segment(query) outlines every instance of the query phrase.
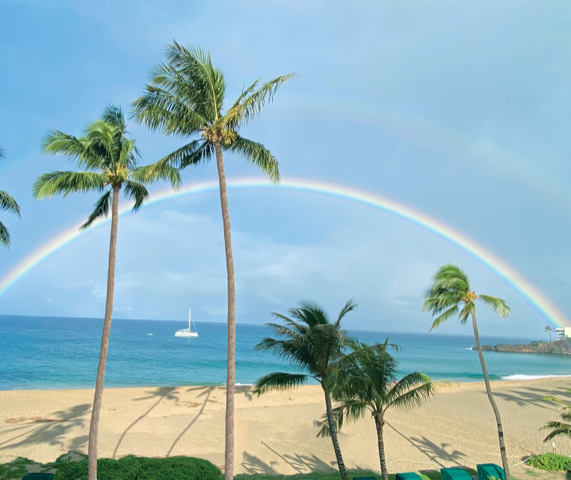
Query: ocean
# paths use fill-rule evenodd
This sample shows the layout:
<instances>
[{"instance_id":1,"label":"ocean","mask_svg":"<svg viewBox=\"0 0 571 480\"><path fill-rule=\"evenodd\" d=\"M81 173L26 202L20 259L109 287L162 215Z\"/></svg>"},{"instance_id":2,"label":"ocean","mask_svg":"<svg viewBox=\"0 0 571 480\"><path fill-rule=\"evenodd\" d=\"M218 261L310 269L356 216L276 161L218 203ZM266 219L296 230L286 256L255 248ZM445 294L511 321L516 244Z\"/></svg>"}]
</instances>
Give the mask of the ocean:
<instances>
[{"instance_id":1,"label":"ocean","mask_svg":"<svg viewBox=\"0 0 571 480\"><path fill-rule=\"evenodd\" d=\"M182 321L143 321L113 319L105 382L105 387L127 387L225 384L226 374L226 324L196 322L199 338L182 338L174 336L175 330L189 326ZM99 351L102 319L15 316L3 315L0 319L0 390L94 388ZM399 362L399 373L403 375L418 370L436 379L462 382L482 380L482 376L476 352L469 349L474 343L473 337L429 334L390 333L388 340L401 346L401 351L394 354ZM522 379L546 376L571 376L571 357L547 355L486 352L485 356L491 379ZM265 326L237 324L236 349L236 384L251 384L264 375L273 371L297 371L269 353L254 351L254 346L270 332ZM387 334L380 332L349 331L350 334L368 343L385 340ZM519 339L482 337L483 344L518 343Z\"/></svg>"}]
</instances>

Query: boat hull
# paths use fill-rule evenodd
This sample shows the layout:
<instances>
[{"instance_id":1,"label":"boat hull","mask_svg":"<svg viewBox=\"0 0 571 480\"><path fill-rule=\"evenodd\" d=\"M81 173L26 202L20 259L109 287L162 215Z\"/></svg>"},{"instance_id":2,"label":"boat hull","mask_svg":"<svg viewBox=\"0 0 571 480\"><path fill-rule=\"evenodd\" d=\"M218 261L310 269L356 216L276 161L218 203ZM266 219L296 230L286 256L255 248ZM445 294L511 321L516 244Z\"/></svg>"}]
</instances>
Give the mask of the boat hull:
<instances>
[{"instance_id":1,"label":"boat hull","mask_svg":"<svg viewBox=\"0 0 571 480\"><path fill-rule=\"evenodd\" d=\"M196 332L181 331L177 331L175 334L176 337L198 337L198 333Z\"/></svg>"}]
</instances>

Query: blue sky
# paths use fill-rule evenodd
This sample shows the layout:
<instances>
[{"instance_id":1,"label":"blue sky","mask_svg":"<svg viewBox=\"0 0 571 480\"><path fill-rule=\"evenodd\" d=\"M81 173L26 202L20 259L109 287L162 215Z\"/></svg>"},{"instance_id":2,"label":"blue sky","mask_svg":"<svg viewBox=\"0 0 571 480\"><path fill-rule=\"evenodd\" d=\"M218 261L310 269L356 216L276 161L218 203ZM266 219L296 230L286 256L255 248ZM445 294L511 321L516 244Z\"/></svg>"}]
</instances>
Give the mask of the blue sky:
<instances>
[{"instance_id":1,"label":"blue sky","mask_svg":"<svg viewBox=\"0 0 571 480\"><path fill-rule=\"evenodd\" d=\"M38 152L42 137L53 128L76 135L111 102L127 108L141 93L153 65L162 59L165 45L172 40L206 47L227 76L229 102L251 81L296 71L298 79L283 88L260 118L250 124L244 134L265 144L280 161L283 176L334 182L386 196L431 215L466 234L513 266L567 313L571 311L569 232L571 206L568 119L570 108L571 7L560 2L471 2L285 1L146 1L0 0L0 143L8 157L0 167L0 188L12 194L22 206L22 220L2 213L14 241L9 251L0 251L0 277L60 232L85 218L96 198L87 194L38 202L31 199L31 184L41 172L70 167L61 157L44 157ZM481 311L483 333L542 337L545 321L517 293L474 259L432 234L388 215L345 201L296 192L231 191L230 202L237 275L237 321L266 323L272 310L283 312L303 298L317 300L334 314L351 297L361 305L346 324L351 328L419 332L428 331L431 316L420 312L422 293L439 264L456 262L468 271L476 290L504 297L514 310L508 321ZM191 305L197 320L225 321L225 269L219 198L214 192L152 206L120 220L115 317L126 318L183 319ZM0 299L0 313L99 317L103 314L109 228L102 228L61 250L26 275ZM181 144L181 139L161 137L132 122L130 129L149 164ZM217 179L214 163L183 172L185 184ZM226 161L228 178L258 175L254 168L228 154ZM452 320L440 333L471 333Z\"/></svg>"}]
</instances>

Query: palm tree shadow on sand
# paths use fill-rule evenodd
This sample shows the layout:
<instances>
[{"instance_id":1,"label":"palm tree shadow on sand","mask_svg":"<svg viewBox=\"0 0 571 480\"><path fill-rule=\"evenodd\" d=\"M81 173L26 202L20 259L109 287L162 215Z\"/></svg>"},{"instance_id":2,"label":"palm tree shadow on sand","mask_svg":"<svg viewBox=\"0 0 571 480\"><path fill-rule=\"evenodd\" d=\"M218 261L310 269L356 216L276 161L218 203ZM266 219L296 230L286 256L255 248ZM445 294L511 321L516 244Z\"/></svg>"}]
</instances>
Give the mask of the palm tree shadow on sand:
<instances>
[{"instance_id":1,"label":"palm tree shadow on sand","mask_svg":"<svg viewBox=\"0 0 571 480\"><path fill-rule=\"evenodd\" d=\"M196 398L205 397L200 409L196 416L191 421L178 436L173 443L167 452L166 457L170 456L176 445L180 440L191 428L195 424L198 419L203 413L213 391L221 387L212 386L210 387L192 387L187 390L187 392L195 391L200 390L204 390L196 396L198 397Z\"/></svg>"},{"instance_id":2,"label":"palm tree shadow on sand","mask_svg":"<svg viewBox=\"0 0 571 480\"><path fill-rule=\"evenodd\" d=\"M139 422L145 417L164 400L171 400L178 401L178 397L176 394L177 387L162 387L148 392L147 396L135 399L134 401L142 401L157 398L157 400L149 409L130 424L122 434L114 450L113 458L116 458L117 453L122 442L127 433Z\"/></svg>"},{"instance_id":3,"label":"palm tree shadow on sand","mask_svg":"<svg viewBox=\"0 0 571 480\"><path fill-rule=\"evenodd\" d=\"M447 449L451 445L447 444L442 444L438 445L423 436L420 438L409 438L398 430L392 425L385 421L386 425L421 452L441 468L445 468L450 466L450 464L454 464L457 466L464 466L459 461L459 460L468 458L462 451L455 450L448 452Z\"/></svg>"},{"instance_id":4,"label":"palm tree shadow on sand","mask_svg":"<svg viewBox=\"0 0 571 480\"><path fill-rule=\"evenodd\" d=\"M0 439L0 450L43 444L53 445L65 447L64 437L71 431L76 428L81 428L85 426L86 418L83 416L91 410L91 404L82 404L63 410L55 412L49 418L31 419L20 419L26 424L8 431L8 432L16 430L20 431L30 426L39 425L6 440ZM76 438L71 441L73 448L78 448L84 445L88 437L82 436ZM19 419L13 419L19 421Z\"/></svg>"},{"instance_id":5,"label":"palm tree shadow on sand","mask_svg":"<svg viewBox=\"0 0 571 480\"><path fill-rule=\"evenodd\" d=\"M501 391L494 391L494 397L503 399L505 401L514 403L520 406L534 405L534 406L558 412L561 410L556 406L545 400L544 397L553 395L554 394L553 390L530 387L520 387L520 388ZM569 396L569 391L562 394L568 396ZM557 394L561 395L558 391Z\"/></svg>"},{"instance_id":6,"label":"palm tree shadow on sand","mask_svg":"<svg viewBox=\"0 0 571 480\"><path fill-rule=\"evenodd\" d=\"M259 458L244 451L243 456L243 462L241 463L242 467L246 470L248 474L258 474L269 475L274 476L279 474L273 467L278 465L278 462L273 462L267 463L263 461Z\"/></svg>"},{"instance_id":7,"label":"palm tree shadow on sand","mask_svg":"<svg viewBox=\"0 0 571 480\"><path fill-rule=\"evenodd\" d=\"M283 460L295 470L299 473L309 472L336 471L333 467L313 454L309 455L301 455L297 453L289 454L281 454L271 447L265 441L260 442L269 450ZM331 463L335 465L336 461Z\"/></svg>"}]
</instances>

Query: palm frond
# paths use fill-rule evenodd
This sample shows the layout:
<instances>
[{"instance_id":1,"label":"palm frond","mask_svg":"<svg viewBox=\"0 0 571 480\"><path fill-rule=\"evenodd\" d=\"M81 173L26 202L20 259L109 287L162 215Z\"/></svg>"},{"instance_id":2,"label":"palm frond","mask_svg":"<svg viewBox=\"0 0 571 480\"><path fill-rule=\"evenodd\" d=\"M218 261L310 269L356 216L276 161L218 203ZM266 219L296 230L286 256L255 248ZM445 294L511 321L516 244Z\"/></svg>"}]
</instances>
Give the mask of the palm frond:
<instances>
[{"instance_id":1,"label":"palm frond","mask_svg":"<svg viewBox=\"0 0 571 480\"><path fill-rule=\"evenodd\" d=\"M564 405L570 408L571 408L571 404L564 400L556 397L550 396L547 396L543 397L543 400L549 401L553 401ZM571 393L571 389L567 389L566 391L567 393Z\"/></svg>"},{"instance_id":2,"label":"palm frond","mask_svg":"<svg viewBox=\"0 0 571 480\"><path fill-rule=\"evenodd\" d=\"M7 248L9 248L11 240L9 232L2 222L0 222L0 243Z\"/></svg>"},{"instance_id":3,"label":"palm frond","mask_svg":"<svg viewBox=\"0 0 571 480\"><path fill-rule=\"evenodd\" d=\"M471 314L475 312L475 306L472 300L471 300L467 302L466 302L464 306L460 312L459 315L460 322L464 324L468 319L468 318Z\"/></svg>"},{"instance_id":4,"label":"palm frond","mask_svg":"<svg viewBox=\"0 0 571 480\"><path fill-rule=\"evenodd\" d=\"M479 294L478 298L480 301L488 306L501 317L506 318L508 317L511 311L510 307L507 304L503 299L498 298L487 295Z\"/></svg>"},{"instance_id":5,"label":"palm frond","mask_svg":"<svg viewBox=\"0 0 571 480\"><path fill-rule=\"evenodd\" d=\"M290 364L312 372L314 361L312 353L312 346L305 338L294 338L286 340L279 340L267 337L261 340L255 347L256 350L263 351L269 351L279 358L289 362Z\"/></svg>"},{"instance_id":6,"label":"palm frond","mask_svg":"<svg viewBox=\"0 0 571 480\"><path fill-rule=\"evenodd\" d=\"M201 139L193 141L174 151L161 159L160 162L167 162L173 166L183 169L191 165L198 165L206 162L210 160L214 154L214 147L210 144Z\"/></svg>"},{"instance_id":7,"label":"palm frond","mask_svg":"<svg viewBox=\"0 0 571 480\"><path fill-rule=\"evenodd\" d=\"M0 159L2 159L6 158L4 149L1 146L0 148Z\"/></svg>"},{"instance_id":8,"label":"palm frond","mask_svg":"<svg viewBox=\"0 0 571 480\"><path fill-rule=\"evenodd\" d=\"M33 185L33 196L37 199L48 198L61 193L64 197L71 193L81 192L102 191L105 186L105 179L103 175L92 172L63 172L58 171L47 173L40 176Z\"/></svg>"},{"instance_id":9,"label":"palm frond","mask_svg":"<svg viewBox=\"0 0 571 480\"><path fill-rule=\"evenodd\" d=\"M208 125L208 121L195 110L193 103L187 104L177 94L181 87L174 84L169 87L172 92L156 86L160 83L161 76L157 75L153 80L154 85L147 85L144 95L133 102L132 107L132 117L138 122L146 126L153 131L160 131L164 134L171 135L190 136L200 131Z\"/></svg>"},{"instance_id":10,"label":"palm frond","mask_svg":"<svg viewBox=\"0 0 571 480\"><path fill-rule=\"evenodd\" d=\"M571 437L571 424L560 422L549 422L544 425L541 429L546 429L553 430L545 437L544 442L546 442L552 439L557 436L562 435L566 436Z\"/></svg>"},{"instance_id":11,"label":"palm frond","mask_svg":"<svg viewBox=\"0 0 571 480\"><path fill-rule=\"evenodd\" d=\"M112 199L112 190L108 190L103 196L99 198L97 202L95 203L93 212L89 216L87 221L79 229L86 229L96 220L107 216L111 205Z\"/></svg>"},{"instance_id":12,"label":"palm frond","mask_svg":"<svg viewBox=\"0 0 571 480\"><path fill-rule=\"evenodd\" d=\"M15 214L19 217L21 217L20 207L14 199L8 193L4 191L0 191L0 210L4 211L8 211Z\"/></svg>"},{"instance_id":13,"label":"palm frond","mask_svg":"<svg viewBox=\"0 0 571 480\"><path fill-rule=\"evenodd\" d=\"M226 87L223 73L212 65L210 53L206 50L198 46L185 47L175 41L167 47L166 55L167 63L179 77L178 81L180 93L186 94L189 99L193 101L196 110L211 123L215 122L220 116L224 100Z\"/></svg>"},{"instance_id":14,"label":"palm frond","mask_svg":"<svg viewBox=\"0 0 571 480\"><path fill-rule=\"evenodd\" d=\"M253 393L259 396L271 390L277 390L281 391L293 389L307 382L310 377L304 374L294 374L282 372L273 372L259 379L256 383Z\"/></svg>"},{"instance_id":15,"label":"palm frond","mask_svg":"<svg viewBox=\"0 0 571 480\"><path fill-rule=\"evenodd\" d=\"M454 305L454 306L447 310L436 318L433 322L433 323L429 331L433 330L445 322L451 317L458 313L459 308L458 305Z\"/></svg>"},{"instance_id":16,"label":"palm frond","mask_svg":"<svg viewBox=\"0 0 571 480\"><path fill-rule=\"evenodd\" d=\"M453 289L454 288L459 288L466 291L471 291L470 284L467 274L461 269L457 266L452 264L446 264L438 269L433 278L434 283L441 282L445 287L448 283L446 282L451 282L450 285L454 285Z\"/></svg>"},{"instance_id":17,"label":"palm frond","mask_svg":"<svg viewBox=\"0 0 571 480\"><path fill-rule=\"evenodd\" d=\"M121 135L125 135L128 133L126 129L126 122L124 114L121 108L112 104L108 104L105 108L101 117L104 122L114 126L121 131Z\"/></svg>"},{"instance_id":18,"label":"palm frond","mask_svg":"<svg viewBox=\"0 0 571 480\"><path fill-rule=\"evenodd\" d=\"M117 163L121 166L131 170L137 169L142 155L135 144L135 140L133 139L119 138L121 139L117 139L117 145L118 149L117 155L118 159Z\"/></svg>"},{"instance_id":19,"label":"palm frond","mask_svg":"<svg viewBox=\"0 0 571 480\"><path fill-rule=\"evenodd\" d=\"M145 200L149 198L149 193L145 186L142 184L132 180L127 180L124 185L124 193L127 198L135 201L132 211L137 211L141 207Z\"/></svg>"},{"instance_id":20,"label":"palm frond","mask_svg":"<svg viewBox=\"0 0 571 480\"><path fill-rule=\"evenodd\" d=\"M390 391L390 403L384 408L393 407L404 410L409 410L415 407L419 407L432 397L435 392L434 385L429 377L419 372L414 372L407 375L397 382Z\"/></svg>"},{"instance_id":21,"label":"palm frond","mask_svg":"<svg viewBox=\"0 0 571 480\"><path fill-rule=\"evenodd\" d=\"M274 182L280 181L279 162L261 143L254 142L239 136L238 135L229 148L232 152L240 154L242 156L249 162L256 166L266 174Z\"/></svg>"},{"instance_id":22,"label":"palm frond","mask_svg":"<svg viewBox=\"0 0 571 480\"><path fill-rule=\"evenodd\" d=\"M329 325L330 323L328 316L323 308L315 302L306 300L302 300L299 307L291 308L289 312L291 316L307 324L308 326L313 327L317 325Z\"/></svg>"},{"instance_id":23,"label":"palm frond","mask_svg":"<svg viewBox=\"0 0 571 480\"><path fill-rule=\"evenodd\" d=\"M335 426L337 431L341 430L345 422L354 422L363 418L369 406L368 402L352 399L348 399L339 406L333 409L332 413ZM321 427L316 437L326 437L330 436L330 430L326 412L324 413L318 424Z\"/></svg>"},{"instance_id":24,"label":"palm frond","mask_svg":"<svg viewBox=\"0 0 571 480\"><path fill-rule=\"evenodd\" d=\"M153 164L137 168L132 171L130 178L134 181L144 184L149 184L158 181L168 181L176 191L182 183L182 178L179 170L170 164L168 160L163 159Z\"/></svg>"},{"instance_id":25,"label":"palm frond","mask_svg":"<svg viewBox=\"0 0 571 480\"><path fill-rule=\"evenodd\" d=\"M98 156L94 155L92 150L87 147L91 146L86 138L78 138L64 133L57 130L53 130L46 135L42 141L41 147L42 153L53 155L61 154L69 160L75 161L79 168L83 168L89 170L102 170L103 164Z\"/></svg>"},{"instance_id":26,"label":"palm frond","mask_svg":"<svg viewBox=\"0 0 571 480\"><path fill-rule=\"evenodd\" d=\"M335 324L340 325L342 320L346 315L352 311L354 311L358 306L358 305L353 299L349 299L346 303L340 312L337 320Z\"/></svg>"},{"instance_id":27,"label":"palm frond","mask_svg":"<svg viewBox=\"0 0 571 480\"><path fill-rule=\"evenodd\" d=\"M236 130L243 126L253 119L262 111L266 104L270 103L278 89L289 81L295 78L296 74L288 74L276 78L264 84L256 90L253 89L257 86L258 80L243 93L225 115L225 122L228 128Z\"/></svg>"}]
</instances>

